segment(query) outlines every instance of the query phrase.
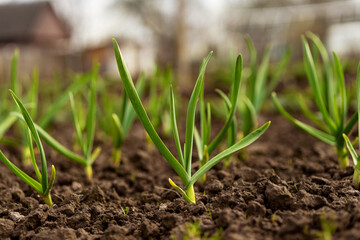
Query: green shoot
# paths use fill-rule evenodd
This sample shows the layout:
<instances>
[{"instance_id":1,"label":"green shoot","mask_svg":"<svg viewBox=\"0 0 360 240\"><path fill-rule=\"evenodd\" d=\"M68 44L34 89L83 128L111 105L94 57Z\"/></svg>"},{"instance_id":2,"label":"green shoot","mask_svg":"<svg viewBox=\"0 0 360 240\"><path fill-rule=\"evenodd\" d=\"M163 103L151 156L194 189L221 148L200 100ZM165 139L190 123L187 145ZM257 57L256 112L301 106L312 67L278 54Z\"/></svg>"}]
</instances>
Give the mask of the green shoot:
<instances>
[{"instance_id":1,"label":"green shoot","mask_svg":"<svg viewBox=\"0 0 360 240\"><path fill-rule=\"evenodd\" d=\"M80 145L82 153L86 162L85 171L88 178L92 178L92 164L95 159L94 154L95 152L96 158L100 150L92 151L95 132L95 125L96 118L95 120L96 112L96 83L98 70L97 66L93 71L90 88L89 97L89 107L86 122L86 135L84 136L77 113L80 112L75 104L74 96L70 91L69 95L70 103L72 111L73 118L73 122L75 129L77 140Z\"/></svg>"},{"instance_id":2,"label":"green shoot","mask_svg":"<svg viewBox=\"0 0 360 240\"><path fill-rule=\"evenodd\" d=\"M4 154L0 151L0 158L5 165L16 175L38 192L43 198L46 204L52 207L52 201L50 193L55 179L55 168L53 165L52 167L50 180L48 180L47 171L47 166L45 154L39 135L33 122L30 115L23 104L13 91L10 90L11 95L21 111L23 117L27 125L28 129L27 128L28 143L30 147L30 151L31 159L38 181L29 176L17 167L10 161L6 158ZM40 153L41 165L41 171L39 171L36 161L35 156L33 149L33 140L34 140Z\"/></svg>"},{"instance_id":3,"label":"green shoot","mask_svg":"<svg viewBox=\"0 0 360 240\"><path fill-rule=\"evenodd\" d=\"M46 113L39 118L39 126L40 126L44 129L46 129L49 125L54 117L59 111L63 106L65 106L69 98L70 93L74 94L76 93L83 88L85 84L86 84L91 80L93 75L93 71L90 72L81 76L76 76L73 83L59 96L51 106L50 108L46 110Z\"/></svg>"},{"instance_id":4,"label":"green shoot","mask_svg":"<svg viewBox=\"0 0 360 240\"><path fill-rule=\"evenodd\" d=\"M0 125L0 139L1 139L4 133L13 125L16 120L16 117L12 115L8 115L6 118L1 120Z\"/></svg>"},{"instance_id":5,"label":"green shoot","mask_svg":"<svg viewBox=\"0 0 360 240\"><path fill-rule=\"evenodd\" d=\"M185 226L186 230L184 233L184 235L183 240L220 240L222 239L221 234L223 230L220 228L211 236L206 232L204 233L201 231L200 222L196 221L194 222L186 223Z\"/></svg>"},{"instance_id":6,"label":"green shoot","mask_svg":"<svg viewBox=\"0 0 360 240\"><path fill-rule=\"evenodd\" d=\"M90 180L92 177L92 165L95 160L99 154L101 150L100 148L96 148L93 152L92 150L93 146L93 141L95 133L95 123L96 105L95 107L96 99L96 80L98 71L98 67L96 67L92 70L91 79L91 84L89 94L89 106L88 113L85 126L87 132L86 136L83 136L83 130L81 127L79 119L77 115L78 110L73 96L71 92L69 94L70 103L73 115L73 121L78 142L81 146L82 156L75 153L68 149L60 143L47 133L44 129L39 126L35 124L35 126L40 136L44 141L48 145L60 154L73 161L85 166L85 171L86 175ZM24 120L21 115L15 114L14 115L23 120Z\"/></svg>"},{"instance_id":7,"label":"green shoot","mask_svg":"<svg viewBox=\"0 0 360 240\"><path fill-rule=\"evenodd\" d=\"M32 83L31 88L26 97L25 98L29 103L30 111L30 115L33 119L36 117L38 104L38 93L39 77L37 68L34 68L32 78ZM22 134L23 136L23 140L22 153L23 157L22 158L25 165L29 165L31 162L31 155L30 157L31 145L30 147L27 140L26 142L26 138L24 134ZM22 127L26 129L26 125ZM22 131L22 133L24 132L26 131Z\"/></svg>"},{"instance_id":8,"label":"green shoot","mask_svg":"<svg viewBox=\"0 0 360 240\"><path fill-rule=\"evenodd\" d=\"M37 106L38 84L38 77L37 70L35 67L33 74L32 84L30 90L24 98L26 102L25 104L30 107L30 114L33 119L36 113ZM11 62L11 88L17 96L21 96L21 87L19 83L18 74L18 69L19 51L17 48L14 52ZM31 164L31 160L30 151L27 139L26 131L27 127L26 124L16 125L16 129L21 135L23 139L19 142L22 146L22 160L25 165ZM4 119L0 125L0 139L6 131L9 128L15 123L16 117L12 115L7 113L7 117Z\"/></svg>"},{"instance_id":9,"label":"green shoot","mask_svg":"<svg viewBox=\"0 0 360 240\"><path fill-rule=\"evenodd\" d=\"M114 88L115 81L111 78L105 78L98 81L97 86L97 90L98 94L97 103L98 104L96 114L97 112L97 118L100 130L101 130L101 134L104 134L104 137L112 137L114 128L113 124L108 124L113 121L112 115L120 109L121 103L119 105L118 101L114 101L114 98L117 97L117 89Z\"/></svg>"},{"instance_id":10,"label":"green shoot","mask_svg":"<svg viewBox=\"0 0 360 240\"><path fill-rule=\"evenodd\" d=\"M245 86L243 89L242 97L240 99L242 104L239 104L239 108L242 122L241 121L242 131L244 136L257 127L257 117L265 101L270 95L275 88L282 76L290 59L291 54L290 50L285 51L280 61L275 68L274 73L269 77L269 66L271 50L271 47L267 47L259 66L258 65L258 54L249 35L248 34L245 38L250 57L250 73Z\"/></svg>"},{"instance_id":11,"label":"green shoot","mask_svg":"<svg viewBox=\"0 0 360 240\"><path fill-rule=\"evenodd\" d=\"M81 86L88 81L89 77L85 75L82 79L78 80L65 91L66 94L61 97L54 103L50 109L47 109L46 113L40 117L40 121L43 127L47 126L47 125L51 120L60 107L65 104L68 97L68 92L72 90L76 91L80 89L80 85ZM23 98L24 103L25 101L25 106L29 107L29 112L31 117L35 119L37 115L38 105L39 72L37 68L34 68L32 76L32 80L31 84L30 89ZM26 132L23 128L27 129L26 124L22 123L21 125L17 126L16 130L22 135L22 139L20 141L16 141L7 139L1 139L6 143L13 144L22 145L22 160L25 165L31 164L30 147L28 144ZM11 63L11 87L14 92L17 96L21 96L21 86L18 78L17 71L19 55L19 51L15 50ZM7 112L5 118L0 120L0 139L6 131L6 130L10 128L17 118L14 114L10 114ZM12 109L8 109L11 111Z\"/></svg>"},{"instance_id":12,"label":"green shoot","mask_svg":"<svg viewBox=\"0 0 360 240\"><path fill-rule=\"evenodd\" d=\"M132 125L135 119L136 115L131 103L129 101L127 96L125 92L124 92L121 106L119 115L114 113L112 115L113 127L114 125L113 132L113 144L114 148L113 153L113 162L116 168L120 164L121 156L121 149L123 145L124 140ZM145 85L145 76L142 74L139 79L137 84L136 89L140 96L142 95Z\"/></svg>"},{"instance_id":13,"label":"green shoot","mask_svg":"<svg viewBox=\"0 0 360 240\"><path fill-rule=\"evenodd\" d=\"M181 148L177 127L176 120L175 111L171 110L171 118L173 129L173 134L176 144L179 160L177 160L163 142L154 128L147 114L139 97L121 53L118 45L115 39L113 39L114 51L120 75L126 92L138 116L149 136L154 144L169 163L180 178L184 185L185 191L179 187L170 179L169 180L170 184L190 203L195 203L196 201L194 189L194 183L202 177L208 171L214 166L222 160L243 148L249 145L261 136L269 126L270 122L265 124L248 135L232 146L213 157L193 174L191 173L193 142L195 123L195 113L198 100L203 85L205 69L212 53L211 52L201 65L200 73L189 101L186 123L186 131L184 147ZM170 93L172 109L174 109L175 102L173 97L173 93ZM211 147L217 146L212 143Z\"/></svg>"},{"instance_id":14,"label":"green shoot","mask_svg":"<svg viewBox=\"0 0 360 240\"><path fill-rule=\"evenodd\" d=\"M315 237L320 240L332 240L333 238L334 233L336 232L337 226L336 221L335 223L334 217L330 216L322 215L320 217L321 230L318 230L314 232Z\"/></svg>"},{"instance_id":15,"label":"green shoot","mask_svg":"<svg viewBox=\"0 0 360 240\"><path fill-rule=\"evenodd\" d=\"M15 93L15 94L19 95L20 91L20 88L18 82L18 76L17 72L18 64L19 54L19 50L17 49L15 49L11 62L11 88Z\"/></svg>"},{"instance_id":16,"label":"green shoot","mask_svg":"<svg viewBox=\"0 0 360 240\"><path fill-rule=\"evenodd\" d=\"M171 134L170 113L168 110L169 108L169 103L168 99L169 93L169 89L172 77L172 71L170 67L168 67L164 70L157 66L154 73L150 79L149 88L149 98L148 103L146 109L148 110L149 116L152 120L153 125L156 130L161 130L166 136L170 136Z\"/></svg>"},{"instance_id":17,"label":"green shoot","mask_svg":"<svg viewBox=\"0 0 360 240\"><path fill-rule=\"evenodd\" d=\"M230 140L232 144L228 147L236 143L236 128L234 119L234 115L237 107L238 98L241 80L242 66L242 59L240 55L237 59L236 64L233 85L232 83L230 98L227 97L221 90L217 90L217 91L224 101L228 111L226 121L223 127L216 137L210 142L211 128L211 110L209 102L205 108L204 97L204 84L203 82L199 98L200 108L200 134L195 128L194 136L198 154L200 162L199 168L203 167L208 161L209 157L218 146L220 142L225 136L229 131L229 135L232 139ZM204 174L200 180L202 182L206 181L206 175Z\"/></svg>"},{"instance_id":18,"label":"green shoot","mask_svg":"<svg viewBox=\"0 0 360 240\"><path fill-rule=\"evenodd\" d=\"M360 159L359 155L355 150L353 146L354 144L350 142L349 138L344 134L343 135L343 136L345 140L346 146L352 158L354 165L353 184L357 190L358 188L359 190L360 180ZM360 63L359 65L357 74L356 85L357 107L357 111L358 117L359 119L360 107ZM358 123L358 136L360 136L360 127ZM360 152L360 143L358 143L358 149Z\"/></svg>"},{"instance_id":19,"label":"green shoot","mask_svg":"<svg viewBox=\"0 0 360 240\"><path fill-rule=\"evenodd\" d=\"M128 215L129 211L129 207L124 207L126 208L121 207L121 210L124 215Z\"/></svg>"},{"instance_id":20,"label":"green shoot","mask_svg":"<svg viewBox=\"0 0 360 240\"><path fill-rule=\"evenodd\" d=\"M307 107L303 102L302 107L304 113L314 125L321 123L323 127L319 130L292 117L281 105L275 93L272 94L273 103L280 113L291 122L302 130L324 142L335 147L341 168L345 168L349 164L347 156L343 134L348 135L358 119L357 113L353 114L351 118L346 122L346 118L348 110L345 83L343 71L338 56L334 53L333 69L329 61L329 57L325 48L319 39L313 34L308 35L315 47L319 50L325 71L325 77L320 77L306 38L302 35L302 42L304 54L304 63L309 82L313 93L316 104L321 114L321 119Z\"/></svg>"},{"instance_id":21,"label":"green shoot","mask_svg":"<svg viewBox=\"0 0 360 240\"><path fill-rule=\"evenodd\" d=\"M22 123L16 129L22 136L22 140L18 141L15 141L11 139L1 139L3 135L15 122L17 118L16 114L9 114L9 112L5 112L1 115L7 116L3 119L0 115L0 138L3 143L10 144L22 145L22 159L24 164L31 164L30 147L27 140L26 130L27 128L26 124ZM88 82L91 77L92 73L89 73L75 80L73 84L66 89L64 93L60 96L50 108L46 110L44 114L39 118L40 125L45 128L50 122L55 115L61 107L65 104L68 99L69 93L78 91L84 84ZM34 119L36 117L38 108L38 99L39 77L38 69L34 68L30 90L23 98L26 106L29 107L30 116ZM15 50L11 63L11 87L14 92L17 96L20 96L21 90L19 82L17 75L17 70L19 55L19 51ZM10 105L2 102L5 106L1 106L3 111L6 105ZM8 109L11 111L14 109Z\"/></svg>"},{"instance_id":22,"label":"green shoot","mask_svg":"<svg viewBox=\"0 0 360 240\"><path fill-rule=\"evenodd\" d=\"M15 49L11 62L11 73L10 71L11 79L11 89L13 89L18 96L19 94L19 88L17 78L17 69L19 54L19 50L17 49ZM16 119L16 117L12 115L8 114L7 115L4 119L1 119L0 117L0 139L1 139L4 133L15 123ZM1 107L5 108L5 104ZM1 99L5 102L6 99Z\"/></svg>"},{"instance_id":23,"label":"green shoot","mask_svg":"<svg viewBox=\"0 0 360 240\"><path fill-rule=\"evenodd\" d=\"M33 119L35 117L37 113L38 101L38 96L39 78L39 72L37 68L35 68L33 69L32 80L32 85L30 90L28 94L29 95L28 97L30 104L31 102L30 114Z\"/></svg>"}]
</instances>

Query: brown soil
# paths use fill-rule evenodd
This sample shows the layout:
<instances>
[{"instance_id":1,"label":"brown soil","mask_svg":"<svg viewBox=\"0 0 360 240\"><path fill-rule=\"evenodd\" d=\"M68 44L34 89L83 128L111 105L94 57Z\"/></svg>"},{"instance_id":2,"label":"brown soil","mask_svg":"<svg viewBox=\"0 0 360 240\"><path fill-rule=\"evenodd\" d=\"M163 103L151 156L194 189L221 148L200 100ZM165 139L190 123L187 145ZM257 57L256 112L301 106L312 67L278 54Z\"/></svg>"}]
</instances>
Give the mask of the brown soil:
<instances>
[{"instance_id":1,"label":"brown soil","mask_svg":"<svg viewBox=\"0 0 360 240\"><path fill-rule=\"evenodd\" d=\"M169 165L156 149L149 150L144 141L144 133L139 124L132 132L124 148L122 163L118 169L114 169L111 164L111 145L99 141L95 144L102 146L103 152L94 164L94 178L92 182L86 180L83 168L46 148L49 165L54 164L58 172L52 194L55 206L51 209L44 203L37 193L19 179L0 163L0 239L7 239L183 239L197 239L190 235L190 223L198 222L199 230L203 236L219 236L223 239L319 239L327 226L334 229L333 239L360 239L360 194L351 185L353 166L343 170L339 169L333 149L299 130L280 116L270 116L263 120L272 120L272 124L268 131L256 142L246 149L247 161L234 161L225 169L221 163L210 171L204 185L196 183L197 204L188 204L175 192L169 187L168 178L180 183ZM17 149L1 146L6 156L23 169L31 173L31 167L23 167L19 161L20 154ZM72 128L61 127L56 133L62 143L72 133ZM121 210L129 208L128 215Z\"/></svg>"}]
</instances>

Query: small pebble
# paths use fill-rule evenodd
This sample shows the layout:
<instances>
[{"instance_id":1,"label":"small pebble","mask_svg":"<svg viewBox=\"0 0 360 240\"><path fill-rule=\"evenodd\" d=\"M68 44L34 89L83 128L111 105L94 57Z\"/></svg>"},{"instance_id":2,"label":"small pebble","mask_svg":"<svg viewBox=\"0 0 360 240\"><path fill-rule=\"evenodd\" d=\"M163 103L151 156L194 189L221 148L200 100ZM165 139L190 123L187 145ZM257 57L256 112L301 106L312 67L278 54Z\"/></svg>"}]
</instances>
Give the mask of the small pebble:
<instances>
[{"instance_id":1,"label":"small pebble","mask_svg":"<svg viewBox=\"0 0 360 240\"><path fill-rule=\"evenodd\" d=\"M10 212L9 215L10 219L11 219L16 222L18 222L24 219L26 217L22 215L18 212Z\"/></svg>"},{"instance_id":2,"label":"small pebble","mask_svg":"<svg viewBox=\"0 0 360 240\"><path fill-rule=\"evenodd\" d=\"M161 211L165 211L167 209L167 205L163 203L161 203L159 207L160 212Z\"/></svg>"},{"instance_id":3,"label":"small pebble","mask_svg":"<svg viewBox=\"0 0 360 240\"><path fill-rule=\"evenodd\" d=\"M78 182L74 181L71 186L71 187L73 191L77 191L82 189L82 185Z\"/></svg>"}]
</instances>

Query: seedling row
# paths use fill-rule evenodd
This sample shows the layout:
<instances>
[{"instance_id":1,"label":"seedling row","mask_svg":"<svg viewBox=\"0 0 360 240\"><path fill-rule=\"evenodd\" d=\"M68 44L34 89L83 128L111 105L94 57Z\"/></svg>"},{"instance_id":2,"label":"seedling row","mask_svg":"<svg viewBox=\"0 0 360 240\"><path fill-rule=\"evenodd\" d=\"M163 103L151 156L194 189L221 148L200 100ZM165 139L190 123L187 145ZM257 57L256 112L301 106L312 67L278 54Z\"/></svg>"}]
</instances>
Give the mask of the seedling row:
<instances>
[{"instance_id":1,"label":"seedling row","mask_svg":"<svg viewBox=\"0 0 360 240\"><path fill-rule=\"evenodd\" d=\"M185 117L179 118L179 113L185 113L182 102L176 91L177 87L170 67L162 71L159 67L150 78L141 73L135 84L129 72L117 42L113 38L113 46L121 82L110 82L122 86L121 93L109 96L106 83L99 74L99 66L95 65L89 73L72 76L73 82L46 107L41 104L42 99L39 95L40 84L37 69L34 70L30 87L22 90L17 74L17 67L19 52L15 51L11 64L11 73L10 94L2 93L0 107L0 134L1 142L8 145L15 145L21 148L23 165L32 165L37 179L31 177L17 166L0 149L0 159L11 171L41 195L45 203L52 207L51 189L56 186L56 166L52 166L48 174L46 155L43 143L74 163L74 167L81 165L90 181L93 176L93 164L101 154L101 147L94 147L95 136L101 136L112 143L112 161L114 169L122 167L122 152L127 136L131 134L134 121L138 119L145 130L149 147L156 147L178 176L180 181L168 178L170 186L189 203L196 203L194 184L207 185L206 176L209 170L222 161L226 167L235 157L234 153L245 152L247 147L261 137L270 126L270 122L259 125L259 116L266 102L272 98L273 106L289 121L307 133L332 147L338 158L340 168L346 168L349 164L349 154L354 165L353 184L358 189L360 182L360 165L359 154L355 149L359 139L350 140L352 130L358 122L360 107L360 68L356 80L356 109L351 109L349 103L352 99L345 83L344 71L337 55L333 52L332 57L316 35L309 33L302 39L304 67L311 91L310 98L314 100L316 109L305 100L310 96L294 95L303 114L309 121L305 123L294 118L283 105L283 101L274 91L289 64L290 51L286 51L279 62L274 65L273 74L269 74L271 47L267 48L262 59L258 56L250 37L246 37L250 61L249 66L244 67L242 55L238 55L231 68L232 72L228 86L228 94L219 89L214 89L225 111L217 111L217 105L205 96L206 83L205 78L206 68L212 56L212 52L203 60L188 103ZM73 144L62 143L56 135L51 135L49 130L53 119L62 115L66 107L71 110L74 139L66 139ZM221 129L214 134L212 124L216 112L224 121ZM171 151L164 138L173 140L176 151ZM6 137L9 132L21 136L20 140ZM184 120L185 124L181 125L179 119ZM40 161L36 159L40 154ZM12 97L12 103L8 95Z\"/></svg>"}]
</instances>

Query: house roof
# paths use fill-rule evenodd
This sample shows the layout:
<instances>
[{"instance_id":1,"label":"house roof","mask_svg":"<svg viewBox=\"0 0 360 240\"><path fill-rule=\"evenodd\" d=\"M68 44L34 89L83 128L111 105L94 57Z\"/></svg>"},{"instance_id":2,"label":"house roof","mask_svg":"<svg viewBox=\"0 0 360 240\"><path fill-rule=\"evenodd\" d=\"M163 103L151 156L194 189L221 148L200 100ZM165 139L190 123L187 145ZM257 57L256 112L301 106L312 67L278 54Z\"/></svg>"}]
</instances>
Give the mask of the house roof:
<instances>
[{"instance_id":1,"label":"house roof","mask_svg":"<svg viewBox=\"0 0 360 240\"><path fill-rule=\"evenodd\" d=\"M39 2L20 3L0 4L0 42L31 42L34 38L34 31L36 26L39 22L39 19L46 10L53 18L53 22L62 34L64 38L67 38L69 35L64 23L57 17L54 11L49 2L43 1Z\"/></svg>"}]
</instances>

